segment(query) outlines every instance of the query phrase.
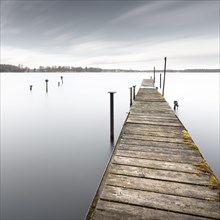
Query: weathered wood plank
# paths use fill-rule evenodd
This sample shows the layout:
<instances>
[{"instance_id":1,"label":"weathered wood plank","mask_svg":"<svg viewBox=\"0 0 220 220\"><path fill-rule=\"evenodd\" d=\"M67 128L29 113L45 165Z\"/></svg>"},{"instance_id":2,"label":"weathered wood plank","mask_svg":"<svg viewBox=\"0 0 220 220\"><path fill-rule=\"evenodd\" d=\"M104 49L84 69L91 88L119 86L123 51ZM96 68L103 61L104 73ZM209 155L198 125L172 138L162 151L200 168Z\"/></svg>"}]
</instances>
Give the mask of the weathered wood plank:
<instances>
[{"instance_id":1,"label":"weathered wood plank","mask_svg":"<svg viewBox=\"0 0 220 220\"><path fill-rule=\"evenodd\" d=\"M163 120L176 120L174 121L179 122L179 120L176 116L176 115L171 114L161 115L157 115L151 114L151 115L139 113L132 113L131 112L130 117L136 117L148 119Z\"/></svg>"},{"instance_id":2,"label":"weathered wood plank","mask_svg":"<svg viewBox=\"0 0 220 220\"><path fill-rule=\"evenodd\" d=\"M158 147L152 146L154 147L148 146L134 145L127 143L129 144L125 144L120 142L118 145L117 149L120 150L125 150L141 152L157 153L162 153L168 155L172 154L173 155L193 156L197 156L201 157L201 156L197 150L192 148L185 150L187 149L169 148L170 147L166 148L165 146L163 147Z\"/></svg>"},{"instance_id":3,"label":"weathered wood plank","mask_svg":"<svg viewBox=\"0 0 220 220\"><path fill-rule=\"evenodd\" d=\"M128 118L127 122L139 124L145 124L154 125L167 126L182 127L182 125L178 123L172 122L168 122L162 121L164 122L160 121L162 122L158 121L155 121L144 119L139 118L135 117L137 118L131 117L133 118Z\"/></svg>"},{"instance_id":4,"label":"weathered wood plank","mask_svg":"<svg viewBox=\"0 0 220 220\"><path fill-rule=\"evenodd\" d=\"M154 219L161 220L169 219L188 220L200 220L211 219L209 218L205 218L189 215L182 214L173 212L169 212L161 210L159 210L143 207L130 205L121 203L117 203L110 201L100 200L97 205L97 209L92 219L109 220L150 220Z\"/></svg>"},{"instance_id":5,"label":"weathered wood plank","mask_svg":"<svg viewBox=\"0 0 220 220\"><path fill-rule=\"evenodd\" d=\"M143 80L141 85L147 87L154 87L154 81L151 79L145 79ZM154 89L153 88L153 90L154 90Z\"/></svg>"},{"instance_id":6,"label":"weathered wood plank","mask_svg":"<svg viewBox=\"0 0 220 220\"><path fill-rule=\"evenodd\" d=\"M148 117L137 115L131 115L130 117L131 121L138 120L136 121L141 121L146 122L144 121L154 122L156 123L157 121L157 124L160 123L159 125L163 124L164 123L173 123L177 124L178 123L179 125L179 121L175 118L171 119L173 118L158 118L151 116L153 117L146 116Z\"/></svg>"},{"instance_id":7,"label":"weathered wood plank","mask_svg":"<svg viewBox=\"0 0 220 220\"><path fill-rule=\"evenodd\" d=\"M101 199L103 199L133 205L137 205L152 208L188 214L195 215L202 217L220 218L220 202L209 201L191 198L182 197L171 195L162 194L153 192L148 192L146 191L129 189L121 187L115 187L106 185L103 189L103 191L101 195Z\"/></svg>"},{"instance_id":8,"label":"weathered wood plank","mask_svg":"<svg viewBox=\"0 0 220 220\"><path fill-rule=\"evenodd\" d=\"M192 164L199 163L201 160L201 156L196 156L186 155L188 156L182 155L172 155L172 157L168 154L161 153L157 152L158 153L148 152L142 152L126 150L121 150L117 149L115 155L120 156L128 157L133 158L147 159L151 160L162 161L174 162L183 163L188 163Z\"/></svg>"},{"instance_id":9,"label":"weathered wood plank","mask_svg":"<svg viewBox=\"0 0 220 220\"><path fill-rule=\"evenodd\" d=\"M124 139L142 140L147 141L154 141L161 142L174 143L185 144L186 142L187 141L182 137L177 138L161 137L147 136L132 134L123 134L122 137ZM189 139L187 142L190 143L192 143Z\"/></svg>"},{"instance_id":10,"label":"weathered wood plank","mask_svg":"<svg viewBox=\"0 0 220 220\"><path fill-rule=\"evenodd\" d=\"M152 141L148 141L135 139L131 139L121 138L119 142L119 143L126 144L141 146L146 146L157 147L161 147L173 149L179 149L190 150L195 149L186 143L172 143L168 142Z\"/></svg>"},{"instance_id":11,"label":"weathered wood plank","mask_svg":"<svg viewBox=\"0 0 220 220\"><path fill-rule=\"evenodd\" d=\"M191 198L202 199L216 201L214 200L219 200L219 195L218 190L212 190L208 187L206 186L202 186L186 184L167 181L156 180L152 179L140 178L128 176L120 175L110 174L106 182L107 185L115 186L120 187L131 189L141 190L145 191L161 193L170 195L174 195L179 196Z\"/></svg>"},{"instance_id":12,"label":"weathered wood plank","mask_svg":"<svg viewBox=\"0 0 220 220\"><path fill-rule=\"evenodd\" d=\"M183 128L183 127L164 126L156 125L137 124L131 123L127 123L126 121L125 126L125 130L127 131L131 131L133 130L143 132L161 132L169 134L167 133L179 134L181 135L184 129Z\"/></svg>"},{"instance_id":13,"label":"weathered wood plank","mask_svg":"<svg viewBox=\"0 0 220 220\"><path fill-rule=\"evenodd\" d=\"M143 167L148 168L164 170L177 171L181 172L194 173L198 173L198 168L191 164L179 163L178 163L162 161L151 160L136 158L132 158L119 156L115 155L112 159L112 163L117 164L135 166Z\"/></svg>"},{"instance_id":14,"label":"weathered wood plank","mask_svg":"<svg viewBox=\"0 0 220 220\"><path fill-rule=\"evenodd\" d=\"M165 129L150 129L134 128L129 128L127 125L130 125L127 123L124 130L125 135L126 134L143 135L151 136L166 137L180 137L184 138L183 134L182 133L182 129L178 130L171 129L173 130Z\"/></svg>"},{"instance_id":15,"label":"weathered wood plank","mask_svg":"<svg viewBox=\"0 0 220 220\"><path fill-rule=\"evenodd\" d=\"M202 172L198 170L197 172L193 173L180 172L165 170L154 169L142 167L140 167L137 165L127 165L113 164L113 162L110 166L109 173L116 174L131 176L138 177L147 178L165 181L169 181L182 183L186 183L195 185L202 185L206 186L213 185L213 184L210 180L210 175L203 174Z\"/></svg>"}]
</instances>

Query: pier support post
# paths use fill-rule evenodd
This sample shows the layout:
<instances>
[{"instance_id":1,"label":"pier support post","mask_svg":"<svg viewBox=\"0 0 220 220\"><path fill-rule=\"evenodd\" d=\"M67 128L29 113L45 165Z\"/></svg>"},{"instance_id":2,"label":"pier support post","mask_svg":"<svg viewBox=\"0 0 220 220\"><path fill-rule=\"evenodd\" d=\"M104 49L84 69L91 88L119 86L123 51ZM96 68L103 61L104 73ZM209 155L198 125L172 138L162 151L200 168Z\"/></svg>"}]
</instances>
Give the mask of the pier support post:
<instances>
[{"instance_id":1,"label":"pier support post","mask_svg":"<svg viewBox=\"0 0 220 220\"><path fill-rule=\"evenodd\" d=\"M155 66L154 69L154 85L155 83L155 78L156 80L155 71Z\"/></svg>"},{"instance_id":2,"label":"pier support post","mask_svg":"<svg viewBox=\"0 0 220 220\"><path fill-rule=\"evenodd\" d=\"M132 87L129 87L130 91L130 106L132 106Z\"/></svg>"},{"instance_id":3,"label":"pier support post","mask_svg":"<svg viewBox=\"0 0 220 220\"><path fill-rule=\"evenodd\" d=\"M165 57L164 60L164 75L163 84L163 88L162 95L164 96L165 83L166 75L166 63L167 57Z\"/></svg>"},{"instance_id":4,"label":"pier support post","mask_svg":"<svg viewBox=\"0 0 220 220\"><path fill-rule=\"evenodd\" d=\"M63 85L63 76L59 77L61 78L61 81Z\"/></svg>"},{"instance_id":5,"label":"pier support post","mask_svg":"<svg viewBox=\"0 0 220 220\"><path fill-rule=\"evenodd\" d=\"M46 93L48 93L48 84L49 80L47 79L45 80L46 84Z\"/></svg>"},{"instance_id":6,"label":"pier support post","mask_svg":"<svg viewBox=\"0 0 220 220\"><path fill-rule=\"evenodd\" d=\"M30 85L30 91L32 91L33 85Z\"/></svg>"},{"instance_id":7,"label":"pier support post","mask_svg":"<svg viewBox=\"0 0 220 220\"><path fill-rule=\"evenodd\" d=\"M114 93L117 93L115 92L108 92L110 95L110 140L112 144L114 141Z\"/></svg>"},{"instance_id":8,"label":"pier support post","mask_svg":"<svg viewBox=\"0 0 220 220\"><path fill-rule=\"evenodd\" d=\"M60 82L58 82L58 86L60 86Z\"/></svg>"},{"instance_id":9,"label":"pier support post","mask_svg":"<svg viewBox=\"0 0 220 220\"><path fill-rule=\"evenodd\" d=\"M160 74L160 90L161 88L161 84L162 78L162 74Z\"/></svg>"},{"instance_id":10,"label":"pier support post","mask_svg":"<svg viewBox=\"0 0 220 220\"><path fill-rule=\"evenodd\" d=\"M135 95L136 97L135 91L136 85L134 85L133 88L133 100L135 100Z\"/></svg>"}]
</instances>

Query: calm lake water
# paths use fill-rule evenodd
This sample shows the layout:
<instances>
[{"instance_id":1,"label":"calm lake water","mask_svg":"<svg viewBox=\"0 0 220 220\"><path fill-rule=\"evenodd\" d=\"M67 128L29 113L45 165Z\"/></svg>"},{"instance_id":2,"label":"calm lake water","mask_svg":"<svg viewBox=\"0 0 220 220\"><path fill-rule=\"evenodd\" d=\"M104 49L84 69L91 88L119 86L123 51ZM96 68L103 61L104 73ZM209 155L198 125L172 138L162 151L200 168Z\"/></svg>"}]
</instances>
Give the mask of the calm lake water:
<instances>
[{"instance_id":1,"label":"calm lake water","mask_svg":"<svg viewBox=\"0 0 220 220\"><path fill-rule=\"evenodd\" d=\"M84 219L92 199L95 193L112 151L112 147L109 140L109 96L108 91L118 91L115 95L115 135L117 139L129 108L129 87L135 85L140 86L143 79L153 75L149 73L1 73L1 219L20 219L24 220L39 219ZM189 131L192 137L219 178L219 73L167 73L165 92L165 97L172 107L174 99L178 101L180 106L177 112L178 116ZM49 79L49 93L45 93L45 79ZM58 87L61 74L65 82ZM159 88L159 74L157 74L156 83ZM29 92L29 85L33 85L33 90Z\"/></svg>"}]
</instances>

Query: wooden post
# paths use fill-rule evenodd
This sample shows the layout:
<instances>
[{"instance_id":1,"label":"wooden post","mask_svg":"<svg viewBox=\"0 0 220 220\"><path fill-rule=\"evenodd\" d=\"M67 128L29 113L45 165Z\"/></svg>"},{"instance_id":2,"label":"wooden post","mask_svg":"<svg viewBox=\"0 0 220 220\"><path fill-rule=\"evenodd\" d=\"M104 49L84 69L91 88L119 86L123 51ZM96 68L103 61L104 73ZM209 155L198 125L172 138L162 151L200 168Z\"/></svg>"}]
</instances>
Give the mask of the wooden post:
<instances>
[{"instance_id":1,"label":"wooden post","mask_svg":"<svg viewBox=\"0 0 220 220\"><path fill-rule=\"evenodd\" d=\"M161 88L161 84L162 78L162 74L160 74L160 90Z\"/></svg>"},{"instance_id":2,"label":"wooden post","mask_svg":"<svg viewBox=\"0 0 220 220\"><path fill-rule=\"evenodd\" d=\"M162 95L164 96L165 83L166 75L166 62L167 58L165 56L164 61L165 61L164 64L164 75L163 84L163 88Z\"/></svg>"},{"instance_id":3,"label":"wooden post","mask_svg":"<svg viewBox=\"0 0 220 220\"><path fill-rule=\"evenodd\" d=\"M48 93L48 84L49 80L47 79L45 80L46 84L46 93Z\"/></svg>"},{"instance_id":4,"label":"wooden post","mask_svg":"<svg viewBox=\"0 0 220 220\"><path fill-rule=\"evenodd\" d=\"M63 85L63 76L59 77L61 78L61 81Z\"/></svg>"},{"instance_id":5,"label":"wooden post","mask_svg":"<svg viewBox=\"0 0 220 220\"><path fill-rule=\"evenodd\" d=\"M115 92L108 92L110 95L110 140L113 144L114 140L114 93L117 93Z\"/></svg>"},{"instance_id":6,"label":"wooden post","mask_svg":"<svg viewBox=\"0 0 220 220\"><path fill-rule=\"evenodd\" d=\"M154 85L155 83L155 66L154 68Z\"/></svg>"},{"instance_id":7,"label":"wooden post","mask_svg":"<svg viewBox=\"0 0 220 220\"><path fill-rule=\"evenodd\" d=\"M135 100L135 94L136 96L135 92L135 88L136 86L134 84L133 89L133 100Z\"/></svg>"},{"instance_id":8,"label":"wooden post","mask_svg":"<svg viewBox=\"0 0 220 220\"><path fill-rule=\"evenodd\" d=\"M30 91L32 91L33 85L30 85Z\"/></svg>"},{"instance_id":9,"label":"wooden post","mask_svg":"<svg viewBox=\"0 0 220 220\"><path fill-rule=\"evenodd\" d=\"M132 106L132 87L129 87L130 91L130 106Z\"/></svg>"}]
</instances>

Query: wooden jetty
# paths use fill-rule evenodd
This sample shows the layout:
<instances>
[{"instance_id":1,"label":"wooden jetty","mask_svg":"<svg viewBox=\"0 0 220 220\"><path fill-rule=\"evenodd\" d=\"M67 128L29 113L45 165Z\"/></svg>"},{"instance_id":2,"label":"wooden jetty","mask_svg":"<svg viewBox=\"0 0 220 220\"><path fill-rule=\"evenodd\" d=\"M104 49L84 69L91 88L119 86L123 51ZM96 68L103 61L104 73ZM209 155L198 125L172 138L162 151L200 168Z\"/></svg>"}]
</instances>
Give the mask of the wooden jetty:
<instances>
[{"instance_id":1,"label":"wooden jetty","mask_svg":"<svg viewBox=\"0 0 220 220\"><path fill-rule=\"evenodd\" d=\"M186 129L177 117L166 101L154 87L153 80L143 80L142 86L139 90L122 130L102 180L87 215L86 219L99 220L124 219L172 219L185 220L220 219L220 188L218 180L209 166L199 151Z\"/></svg>"}]
</instances>

